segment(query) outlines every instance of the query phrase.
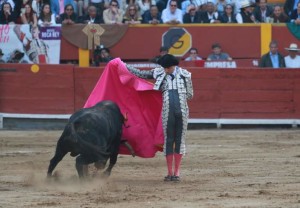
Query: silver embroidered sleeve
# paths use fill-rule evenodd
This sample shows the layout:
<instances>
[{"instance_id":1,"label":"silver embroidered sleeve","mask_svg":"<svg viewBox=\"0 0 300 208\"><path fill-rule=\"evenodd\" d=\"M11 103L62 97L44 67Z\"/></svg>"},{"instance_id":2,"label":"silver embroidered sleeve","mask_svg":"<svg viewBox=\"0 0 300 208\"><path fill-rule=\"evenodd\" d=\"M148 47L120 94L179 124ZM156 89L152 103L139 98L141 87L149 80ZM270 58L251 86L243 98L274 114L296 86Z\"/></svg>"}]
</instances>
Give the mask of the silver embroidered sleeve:
<instances>
[{"instance_id":1,"label":"silver embroidered sleeve","mask_svg":"<svg viewBox=\"0 0 300 208\"><path fill-rule=\"evenodd\" d=\"M187 84L186 82L187 87L186 85L187 89L187 99L189 100L193 98L193 89L191 77L187 77L189 78L186 78Z\"/></svg>"},{"instance_id":2,"label":"silver embroidered sleeve","mask_svg":"<svg viewBox=\"0 0 300 208\"><path fill-rule=\"evenodd\" d=\"M151 70L141 70L127 64L126 65L127 69L132 73L137 76L141 78L148 79L153 79L153 69Z\"/></svg>"}]
</instances>

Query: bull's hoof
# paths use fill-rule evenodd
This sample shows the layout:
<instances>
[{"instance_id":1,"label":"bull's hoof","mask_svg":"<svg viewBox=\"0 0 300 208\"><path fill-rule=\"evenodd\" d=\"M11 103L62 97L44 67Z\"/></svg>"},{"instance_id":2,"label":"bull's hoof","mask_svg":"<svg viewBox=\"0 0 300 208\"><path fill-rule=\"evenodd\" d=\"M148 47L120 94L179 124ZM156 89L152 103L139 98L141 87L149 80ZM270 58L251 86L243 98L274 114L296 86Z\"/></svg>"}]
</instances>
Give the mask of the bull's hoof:
<instances>
[{"instance_id":1,"label":"bull's hoof","mask_svg":"<svg viewBox=\"0 0 300 208\"><path fill-rule=\"evenodd\" d=\"M108 178L111 174L110 172L106 171L105 170L102 174L102 175L104 178Z\"/></svg>"}]
</instances>

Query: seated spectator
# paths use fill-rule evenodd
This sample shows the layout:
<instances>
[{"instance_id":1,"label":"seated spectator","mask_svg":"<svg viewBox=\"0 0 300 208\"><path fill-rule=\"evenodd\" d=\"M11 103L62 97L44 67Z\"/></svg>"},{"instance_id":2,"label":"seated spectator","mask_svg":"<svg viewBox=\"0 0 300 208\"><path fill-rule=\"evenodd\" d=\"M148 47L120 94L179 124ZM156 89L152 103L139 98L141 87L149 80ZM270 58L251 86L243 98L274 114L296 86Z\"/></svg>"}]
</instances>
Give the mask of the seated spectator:
<instances>
[{"instance_id":1,"label":"seated spectator","mask_svg":"<svg viewBox=\"0 0 300 208\"><path fill-rule=\"evenodd\" d=\"M14 11L15 5L15 4L14 0L0 0L0 6L1 10L0 11L2 11L3 4L5 3L9 3L12 10L13 11ZM16 13L14 14L19 14L17 13Z\"/></svg>"},{"instance_id":2,"label":"seated spectator","mask_svg":"<svg viewBox=\"0 0 300 208\"><path fill-rule=\"evenodd\" d=\"M136 5L132 4L128 6L125 14L123 18L123 23L128 24L140 24L142 22L142 18L137 9Z\"/></svg>"},{"instance_id":3,"label":"seated spectator","mask_svg":"<svg viewBox=\"0 0 300 208\"><path fill-rule=\"evenodd\" d=\"M177 8L177 1L175 0L170 0L169 4L162 12L162 19L163 23L168 24L179 24L183 23L183 19L182 12L181 10Z\"/></svg>"},{"instance_id":4,"label":"seated spectator","mask_svg":"<svg viewBox=\"0 0 300 208\"><path fill-rule=\"evenodd\" d=\"M189 0L185 0L181 2L181 8L183 15L187 13L188 11L188 7L192 4L197 7L194 3L193 1Z\"/></svg>"},{"instance_id":5,"label":"seated spectator","mask_svg":"<svg viewBox=\"0 0 300 208\"><path fill-rule=\"evenodd\" d=\"M238 14L237 12L236 18L237 22L241 24L244 23L255 23L257 22L255 18L255 17L252 12L253 12L253 5L250 1L246 0L241 3L241 10Z\"/></svg>"},{"instance_id":6,"label":"seated spectator","mask_svg":"<svg viewBox=\"0 0 300 208\"><path fill-rule=\"evenodd\" d=\"M99 66L101 62L102 63L108 63L109 61L113 59L113 58L110 54L110 50L101 45L102 46L97 46L97 47L94 52L94 58L95 66Z\"/></svg>"},{"instance_id":7,"label":"seated spectator","mask_svg":"<svg viewBox=\"0 0 300 208\"><path fill-rule=\"evenodd\" d=\"M216 0L215 7L216 7L216 11L221 15L225 12L225 6L231 3L231 1L229 0Z\"/></svg>"},{"instance_id":8,"label":"seated spectator","mask_svg":"<svg viewBox=\"0 0 300 208\"><path fill-rule=\"evenodd\" d=\"M142 23L151 24L155 25L158 24L162 23L161 14L158 9L156 5L152 5L149 10L144 13Z\"/></svg>"},{"instance_id":9,"label":"seated spectator","mask_svg":"<svg viewBox=\"0 0 300 208\"><path fill-rule=\"evenodd\" d=\"M3 3L1 8L0 15L0 24L14 24L16 22L16 18L11 6L10 3L6 2L7 3Z\"/></svg>"},{"instance_id":10,"label":"seated spectator","mask_svg":"<svg viewBox=\"0 0 300 208\"><path fill-rule=\"evenodd\" d=\"M124 12L122 13L125 14L129 5L135 5L137 9L138 12L139 10L139 6L137 2L137 0L120 0L119 5L120 5L120 9ZM122 2L122 6L120 3L121 2Z\"/></svg>"},{"instance_id":11,"label":"seated spectator","mask_svg":"<svg viewBox=\"0 0 300 208\"><path fill-rule=\"evenodd\" d=\"M273 13L269 16L271 17L267 18L267 22L272 23L286 23L290 21L290 19L283 11L282 7L278 5L277 4L274 8Z\"/></svg>"},{"instance_id":12,"label":"seated spectator","mask_svg":"<svg viewBox=\"0 0 300 208\"><path fill-rule=\"evenodd\" d=\"M32 9L36 12L38 19L39 17L39 16L42 10L43 5L46 3L50 4L49 3L47 0L33 0L31 6L32 4Z\"/></svg>"},{"instance_id":13,"label":"seated spectator","mask_svg":"<svg viewBox=\"0 0 300 208\"><path fill-rule=\"evenodd\" d=\"M226 53L222 52L222 49L219 43L213 43L211 49L212 47L212 54L211 54L207 57L207 61L229 61L233 59Z\"/></svg>"},{"instance_id":14,"label":"seated spectator","mask_svg":"<svg viewBox=\"0 0 300 208\"><path fill-rule=\"evenodd\" d=\"M72 8L75 8L75 5L74 0L51 0L51 10L54 15L55 15L56 21L60 16L60 15L64 13L65 11L64 9L67 4L70 4L74 7Z\"/></svg>"},{"instance_id":15,"label":"seated spectator","mask_svg":"<svg viewBox=\"0 0 300 208\"><path fill-rule=\"evenodd\" d=\"M284 11L284 13L288 15L290 17L292 13L296 8L297 10L297 6L298 0L285 0L284 7L283 5Z\"/></svg>"},{"instance_id":16,"label":"seated spectator","mask_svg":"<svg viewBox=\"0 0 300 208\"><path fill-rule=\"evenodd\" d=\"M298 54L300 50L297 45L298 44L292 43L291 43L289 48L284 48L287 50L288 50L289 55L284 57L285 63L287 68L300 68L300 55L297 55L297 52Z\"/></svg>"},{"instance_id":17,"label":"seated spectator","mask_svg":"<svg viewBox=\"0 0 300 208\"><path fill-rule=\"evenodd\" d=\"M123 18L123 13L121 9L119 9L119 4L117 0L111 0L110 5L108 9L104 10L103 15L103 19L105 24L122 24Z\"/></svg>"},{"instance_id":18,"label":"seated spectator","mask_svg":"<svg viewBox=\"0 0 300 208\"><path fill-rule=\"evenodd\" d=\"M269 45L270 51L262 56L260 61L259 63L259 67L265 67L276 68L280 68L285 67L285 62L284 58L278 51L278 45L277 41L273 40L274 41L271 41Z\"/></svg>"},{"instance_id":19,"label":"seated spectator","mask_svg":"<svg viewBox=\"0 0 300 208\"><path fill-rule=\"evenodd\" d=\"M23 24L29 24L33 26L37 26L37 17L36 12L34 12L31 6L31 4L26 4L24 8L25 8L25 12L21 14L21 20Z\"/></svg>"},{"instance_id":20,"label":"seated spectator","mask_svg":"<svg viewBox=\"0 0 300 208\"><path fill-rule=\"evenodd\" d=\"M3 54L2 49L0 49L0 63L5 63L4 58L3 60L4 52Z\"/></svg>"},{"instance_id":21,"label":"seated spectator","mask_svg":"<svg viewBox=\"0 0 300 208\"><path fill-rule=\"evenodd\" d=\"M293 22L297 25L300 25L300 0L297 5L297 9L293 10L293 11L290 16L291 22Z\"/></svg>"},{"instance_id":22,"label":"seated spectator","mask_svg":"<svg viewBox=\"0 0 300 208\"><path fill-rule=\"evenodd\" d=\"M104 23L103 18L103 17L97 14L97 10L95 6L89 6L88 9L88 14L82 17L83 18L79 21L83 23L94 24L92 23L96 24L100 24Z\"/></svg>"},{"instance_id":23,"label":"seated spectator","mask_svg":"<svg viewBox=\"0 0 300 208\"><path fill-rule=\"evenodd\" d=\"M168 48L164 46L160 47L160 52L159 50L160 54L149 60L150 62L154 63L158 63L158 61L163 55L164 57L164 55L169 53L169 48Z\"/></svg>"},{"instance_id":24,"label":"seated spectator","mask_svg":"<svg viewBox=\"0 0 300 208\"><path fill-rule=\"evenodd\" d=\"M256 20L259 22L263 23L267 22L267 18L270 17L270 16L273 12L273 8L271 6L267 5L267 0L259 0L258 6L254 8L253 15L254 15Z\"/></svg>"},{"instance_id":25,"label":"seated spectator","mask_svg":"<svg viewBox=\"0 0 300 208\"><path fill-rule=\"evenodd\" d=\"M103 17L103 11L107 8L109 7L109 1L107 0L89 0L89 6L94 6L96 9L97 16L98 15L100 16Z\"/></svg>"},{"instance_id":26,"label":"seated spectator","mask_svg":"<svg viewBox=\"0 0 300 208\"><path fill-rule=\"evenodd\" d=\"M220 22L219 18L218 20L219 14L215 9L215 5L211 2L207 2L206 7L206 11L204 11L200 13L201 22L204 23L220 23Z\"/></svg>"},{"instance_id":27,"label":"seated spectator","mask_svg":"<svg viewBox=\"0 0 300 208\"><path fill-rule=\"evenodd\" d=\"M190 4L187 9L188 10L187 13L184 14L183 19L183 23L201 23L200 15L201 14L196 11L196 6L194 4Z\"/></svg>"},{"instance_id":28,"label":"seated spectator","mask_svg":"<svg viewBox=\"0 0 300 208\"><path fill-rule=\"evenodd\" d=\"M189 51L189 56L183 60L187 61L191 61L202 60L202 59L199 55L198 57L198 52L197 48L191 48Z\"/></svg>"},{"instance_id":29,"label":"seated spectator","mask_svg":"<svg viewBox=\"0 0 300 208\"><path fill-rule=\"evenodd\" d=\"M14 9L14 11L18 14L20 14L20 16L25 13L25 6L28 4L32 5L32 0L19 0L19 1L16 5Z\"/></svg>"},{"instance_id":30,"label":"seated spectator","mask_svg":"<svg viewBox=\"0 0 300 208\"><path fill-rule=\"evenodd\" d=\"M57 20L57 23L59 23L67 25L71 25L77 23L78 19L76 13L74 12L74 8L72 4L67 4L65 7L64 11L66 11L62 14L61 14Z\"/></svg>"},{"instance_id":31,"label":"seated spectator","mask_svg":"<svg viewBox=\"0 0 300 208\"><path fill-rule=\"evenodd\" d=\"M225 7L225 12L219 16L219 19L221 23L237 23L236 16L234 13L233 8L231 4L227 4Z\"/></svg>"},{"instance_id":32,"label":"seated spectator","mask_svg":"<svg viewBox=\"0 0 300 208\"><path fill-rule=\"evenodd\" d=\"M148 11L152 5L156 5L156 1L154 0L137 0L138 5L140 14L141 14L142 17L146 10L147 11Z\"/></svg>"},{"instance_id":33,"label":"seated spectator","mask_svg":"<svg viewBox=\"0 0 300 208\"><path fill-rule=\"evenodd\" d=\"M39 26L43 26L47 27L48 26L52 26L56 24L55 16L51 11L50 6L49 4L45 4L42 6L42 10L39 16L38 23Z\"/></svg>"},{"instance_id":34,"label":"seated spectator","mask_svg":"<svg viewBox=\"0 0 300 208\"><path fill-rule=\"evenodd\" d=\"M87 12L87 11L89 4L89 0L74 0L75 7L75 11L78 17L84 16Z\"/></svg>"}]
</instances>

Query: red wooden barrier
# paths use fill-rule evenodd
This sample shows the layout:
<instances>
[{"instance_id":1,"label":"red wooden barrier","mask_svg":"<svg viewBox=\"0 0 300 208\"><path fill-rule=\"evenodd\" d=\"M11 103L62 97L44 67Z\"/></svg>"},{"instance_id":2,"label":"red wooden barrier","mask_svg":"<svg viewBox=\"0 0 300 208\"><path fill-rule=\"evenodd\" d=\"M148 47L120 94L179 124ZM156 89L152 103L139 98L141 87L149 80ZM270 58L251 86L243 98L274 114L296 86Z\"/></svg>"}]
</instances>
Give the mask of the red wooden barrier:
<instances>
[{"instance_id":1,"label":"red wooden barrier","mask_svg":"<svg viewBox=\"0 0 300 208\"><path fill-rule=\"evenodd\" d=\"M190 101L190 118L232 118L273 119L291 119L300 117L300 69L232 69L210 69L191 67L189 69L192 73L193 83L195 95L192 101ZM103 70L103 67L79 68L72 65L40 65L40 70L36 73L31 72L31 64L3 64L0 68L0 113L7 113L36 114L70 114L82 107L99 78Z\"/></svg>"}]
</instances>

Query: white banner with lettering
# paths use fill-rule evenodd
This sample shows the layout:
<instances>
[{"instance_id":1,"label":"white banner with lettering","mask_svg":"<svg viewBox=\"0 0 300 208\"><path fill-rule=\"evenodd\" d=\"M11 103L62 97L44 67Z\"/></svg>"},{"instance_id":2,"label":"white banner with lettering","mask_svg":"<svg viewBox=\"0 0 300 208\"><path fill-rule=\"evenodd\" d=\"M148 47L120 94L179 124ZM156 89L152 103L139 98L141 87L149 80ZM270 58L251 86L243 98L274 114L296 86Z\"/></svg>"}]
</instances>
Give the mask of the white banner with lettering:
<instances>
[{"instance_id":1,"label":"white banner with lettering","mask_svg":"<svg viewBox=\"0 0 300 208\"><path fill-rule=\"evenodd\" d=\"M60 54L61 32L61 26L45 27L32 27L26 24L23 25L0 25L0 48L3 54L2 61L9 63L26 63L49 64L60 64Z\"/></svg>"}]
</instances>

